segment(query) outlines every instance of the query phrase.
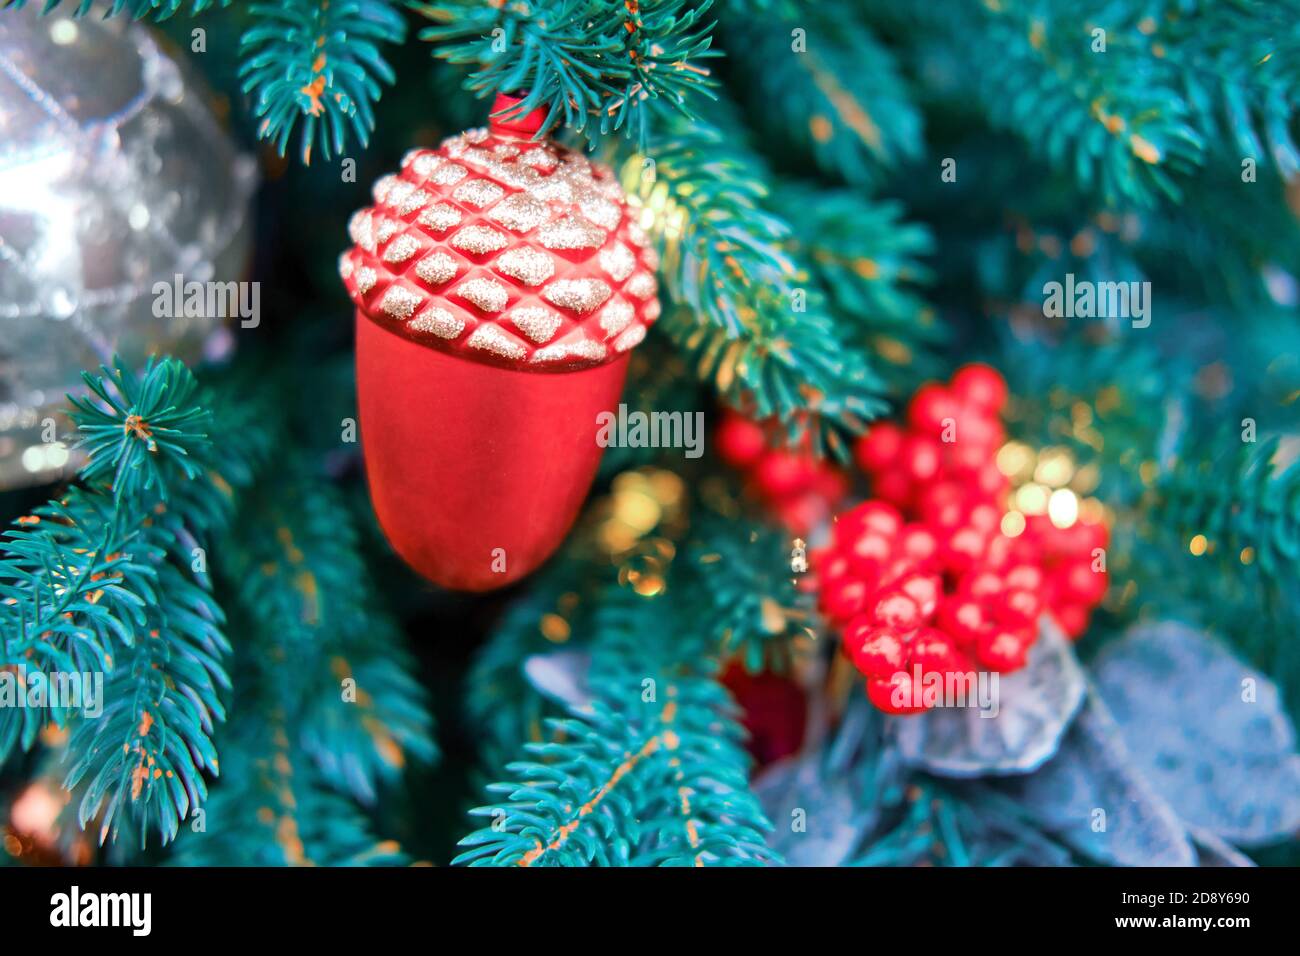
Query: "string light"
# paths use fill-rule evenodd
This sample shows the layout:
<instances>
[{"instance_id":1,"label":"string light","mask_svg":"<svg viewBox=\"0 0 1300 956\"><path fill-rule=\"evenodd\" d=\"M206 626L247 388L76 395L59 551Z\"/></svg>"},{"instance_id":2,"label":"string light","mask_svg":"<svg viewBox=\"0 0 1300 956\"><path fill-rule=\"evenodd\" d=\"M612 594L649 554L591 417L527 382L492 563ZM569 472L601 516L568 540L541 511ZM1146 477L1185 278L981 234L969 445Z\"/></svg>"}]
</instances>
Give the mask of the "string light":
<instances>
[{"instance_id":1,"label":"string light","mask_svg":"<svg viewBox=\"0 0 1300 956\"><path fill-rule=\"evenodd\" d=\"M1055 527L1065 529L1074 525L1078 519L1079 511L1079 500L1071 490L1064 488L1059 488L1050 495L1047 509L1050 520Z\"/></svg>"}]
</instances>

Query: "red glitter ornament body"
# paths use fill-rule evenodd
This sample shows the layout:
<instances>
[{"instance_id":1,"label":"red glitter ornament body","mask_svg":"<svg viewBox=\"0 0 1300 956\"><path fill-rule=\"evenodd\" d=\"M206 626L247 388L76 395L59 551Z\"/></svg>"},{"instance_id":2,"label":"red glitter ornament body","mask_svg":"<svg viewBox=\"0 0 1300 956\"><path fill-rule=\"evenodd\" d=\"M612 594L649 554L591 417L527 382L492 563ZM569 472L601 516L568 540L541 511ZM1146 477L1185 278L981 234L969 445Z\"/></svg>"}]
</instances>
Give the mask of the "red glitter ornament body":
<instances>
[{"instance_id":1,"label":"red glitter ornament body","mask_svg":"<svg viewBox=\"0 0 1300 956\"><path fill-rule=\"evenodd\" d=\"M553 143L532 141L544 115L537 111L451 138L436 149L408 153L400 173L375 183L376 205L355 214L348 229L355 244L340 260L340 272L357 309L357 375L362 439L372 500L389 542L417 571L444 587L478 591L501 587L531 572L558 547L581 506L600 460L597 415L616 408L627 367L627 355L658 315L654 252L633 219L611 171ZM498 97L494 113L518 106L513 98Z\"/></svg>"}]
</instances>

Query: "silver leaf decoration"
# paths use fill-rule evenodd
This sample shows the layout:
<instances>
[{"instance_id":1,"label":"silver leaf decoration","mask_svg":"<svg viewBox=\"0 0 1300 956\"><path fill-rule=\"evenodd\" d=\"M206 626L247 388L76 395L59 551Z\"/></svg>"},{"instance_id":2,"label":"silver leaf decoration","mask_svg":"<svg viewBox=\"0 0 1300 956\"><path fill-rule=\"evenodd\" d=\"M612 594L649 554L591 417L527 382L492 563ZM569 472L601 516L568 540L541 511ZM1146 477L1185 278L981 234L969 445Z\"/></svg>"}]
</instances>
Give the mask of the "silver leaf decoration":
<instances>
[{"instance_id":1,"label":"silver leaf decoration","mask_svg":"<svg viewBox=\"0 0 1300 956\"><path fill-rule=\"evenodd\" d=\"M1026 668L999 678L997 716L984 716L977 706L932 710L920 715L891 718L896 744L906 762L940 776L963 778L1032 772L1055 754L1060 741L1085 696L1085 678L1066 636L1049 616L1043 616L1039 639L1031 650Z\"/></svg>"},{"instance_id":2,"label":"silver leaf decoration","mask_svg":"<svg viewBox=\"0 0 1300 956\"><path fill-rule=\"evenodd\" d=\"M1100 653L1093 667L1097 689L1115 718L1134 763L1154 788L1183 819L1234 844L1250 846L1274 841L1300 828L1300 763L1294 731L1273 683L1197 630L1178 623L1166 622L1134 629Z\"/></svg>"}]
</instances>

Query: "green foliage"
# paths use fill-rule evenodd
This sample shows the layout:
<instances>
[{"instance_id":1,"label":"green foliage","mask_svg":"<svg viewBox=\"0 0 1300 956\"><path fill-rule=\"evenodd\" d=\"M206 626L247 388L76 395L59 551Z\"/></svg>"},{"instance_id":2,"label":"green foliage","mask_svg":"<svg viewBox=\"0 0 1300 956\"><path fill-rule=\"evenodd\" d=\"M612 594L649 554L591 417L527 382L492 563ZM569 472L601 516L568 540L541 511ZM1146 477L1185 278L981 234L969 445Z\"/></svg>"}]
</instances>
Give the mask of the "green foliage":
<instances>
[{"instance_id":1,"label":"green foliage","mask_svg":"<svg viewBox=\"0 0 1300 956\"><path fill-rule=\"evenodd\" d=\"M1098 17L1074 4L1059 2L1012 2L970 7L951 24L951 36L973 62L976 58L968 36L980 35L978 64L970 63L991 119L1017 132L1058 167L1071 169L1083 187L1097 189L1110 202L1126 199L1147 205L1161 195L1177 199L1182 192L1176 180L1202 161L1205 136L1193 127L1190 107L1177 93L1178 78L1153 51L1154 40L1140 30L1141 11L1116 5ZM1094 52L1094 29L1104 29L1105 52Z\"/></svg>"},{"instance_id":2,"label":"green foliage","mask_svg":"<svg viewBox=\"0 0 1300 956\"><path fill-rule=\"evenodd\" d=\"M253 491L219 557L223 579L240 611L245 639L239 651L240 667L249 674L247 715L236 722L259 721L268 710L278 712L295 749L314 760L322 778L359 800L372 803L381 780L392 780L409 760L428 764L437 756L425 693L413 675L414 665L395 624L371 598L373 587L358 551L357 534L340 492L330 485L309 479L291 466Z\"/></svg>"},{"instance_id":3,"label":"green foliage","mask_svg":"<svg viewBox=\"0 0 1300 956\"><path fill-rule=\"evenodd\" d=\"M744 143L736 116L728 104L716 104L702 121L671 120L651 143L652 164L637 156L624 163L624 184L635 202L655 212L650 229L662 248L662 277L668 302L658 327L684 352L699 377L712 382L728 403L749 410L756 418L779 417L794 440L810 429L816 450L846 451L841 432L854 433L884 408L880 395L885 387L862 343L831 315L825 294L806 264L792 251L793 229L771 209L766 183L771 176L762 158Z\"/></svg>"},{"instance_id":4,"label":"green foliage","mask_svg":"<svg viewBox=\"0 0 1300 956\"><path fill-rule=\"evenodd\" d=\"M688 552L690 592L678 599L696 609L697 634L715 643L714 653L739 656L749 671L758 672L766 666L780 667L784 660L783 653L769 654L774 644L786 643L806 630L814 619L809 596L797 591L795 574L791 568L793 537L769 527L736 518L715 516L703 519Z\"/></svg>"},{"instance_id":5,"label":"green foliage","mask_svg":"<svg viewBox=\"0 0 1300 956\"><path fill-rule=\"evenodd\" d=\"M708 88L708 70L699 63L714 54L710 49L712 24L704 22L710 0L698 5L676 0L654 0L633 4L580 0L530 0L520 3L484 4L467 0L409 4L436 25L421 30L420 38L437 44L433 54L451 63L476 67L466 80L467 87L481 96L528 91L519 109L524 112L541 107L547 109L546 131L565 127L594 140L618 132L641 143L646 142L652 110L664 107L690 115L688 94Z\"/></svg>"},{"instance_id":6,"label":"green foliage","mask_svg":"<svg viewBox=\"0 0 1300 956\"><path fill-rule=\"evenodd\" d=\"M394 842L374 840L368 822L351 800L327 786L319 769L302 752L288 745L289 737L273 711L242 722L239 735L222 740L227 772L206 806L203 828L182 838L170 862L190 866L354 866L400 865L409 861Z\"/></svg>"},{"instance_id":7,"label":"green foliage","mask_svg":"<svg viewBox=\"0 0 1300 956\"><path fill-rule=\"evenodd\" d=\"M472 811L493 823L461 840L468 848L455 862L482 865L750 865L773 861L761 834L771 827L747 786L747 756L739 744L740 732L726 691L708 675L710 666L699 641L675 625L674 607L663 600L649 601L613 593L598 611L589 680L592 702L567 718L547 720L554 740L525 745L529 757L506 766L512 781L487 787L504 801Z\"/></svg>"},{"instance_id":8,"label":"green foliage","mask_svg":"<svg viewBox=\"0 0 1300 956\"><path fill-rule=\"evenodd\" d=\"M379 43L401 44L405 37L405 24L400 12L387 0L283 0L275 4L254 4L248 9L256 22L242 35L240 71L244 92L254 94L254 113L260 119L259 136L272 141L282 156L296 125L302 120L299 155L303 163L310 163L313 148L319 143L326 160L343 153L349 132L365 147L374 128L374 104L381 92L381 83L394 83L395 75L380 51Z\"/></svg>"},{"instance_id":9,"label":"green foliage","mask_svg":"<svg viewBox=\"0 0 1300 956\"><path fill-rule=\"evenodd\" d=\"M934 252L934 240L927 226L903 220L903 207L895 202L870 200L849 189L816 189L802 182L780 181L773 193L771 204L794 229L789 248L806 263L813 279L824 289L829 312L850 329L846 335L855 345L862 341L886 361L877 363L893 394L901 398L910 394L921 380L938 375L937 356L949 335L920 294L920 285L931 280L931 270L922 260Z\"/></svg>"},{"instance_id":10,"label":"green foliage","mask_svg":"<svg viewBox=\"0 0 1300 956\"><path fill-rule=\"evenodd\" d=\"M1242 550L1249 548L1262 573L1289 580L1294 577L1300 554L1300 468L1293 464L1278 472L1273 463L1280 446L1276 438L1257 443L1242 441L1237 433L1221 433L1217 446L1226 449L1218 455L1190 462L1170 471L1157 482L1146 513L1151 520L1188 541L1195 534L1204 534L1228 560L1238 560Z\"/></svg>"},{"instance_id":11,"label":"green foliage","mask_svg":"<svg viewBox=\"0 0 1300 956\"><path fill-rule=\"evenodd\" d=\"M99 815L101 842L127 817L143 841L152 829L166 842L206 791L203 772L217 772L212 730L225 717L219 692L230 684L223 662L230 649L201 558L211 533L229 518L232 482L247 477L247 457L257 453L257 444L228 437L227 468L217 469L206 432L214 420L190 372L176 360L149 361L140 377L118 367L86 378L93 397L76 401L73 416L91 456L82 474L83 482L9 531L0 573L6 599L0 610L4 663L19 661L46 674L94 672L105 676L101 715L76 722L70 742L67 787L86 784L78 816L82 824ZM46 722L61 726L73 715L65 707L46 710L0 711L0 755L19 742L26 750Z\"/></svg>"},{"instance_id":12,"label":"green foliage","mask_svg":"<svg viewBox=\"0 0 1300 956\"><path fill-rule=\"evenodd\" d=\"M758 130L784 151L793 145L799 165L810 163L830 178L864 186L880 181L882 170L918 155L921 145L921 116L911 98L892 56L860 23L840 9L783 9L776 15L754 15L733 3L722 5L723 38L728 49L744 53L726 61Z\"/></svg>"},{"instance_id":13,"label":"green foliage","mask_svg":"<svg viewBox=\"0 0 1300 956\"><path fill-rule=\"evenodd\" d=\"M197 15L215 6L230 7L231 0L191 0L188 4L183 0L108 0L101 14L107 18L125 14L135 19L151 18L158 21L166 20L188 7L189 15ZM73 15L79 17L88 15L95 7L97 0L69 0L69 6L75 5ZM42 13L47 14L63 6L63 0L43 0ZM4 6L19 9L27 5L28 0L6 0Z\"/></svg>"}]
</instances>

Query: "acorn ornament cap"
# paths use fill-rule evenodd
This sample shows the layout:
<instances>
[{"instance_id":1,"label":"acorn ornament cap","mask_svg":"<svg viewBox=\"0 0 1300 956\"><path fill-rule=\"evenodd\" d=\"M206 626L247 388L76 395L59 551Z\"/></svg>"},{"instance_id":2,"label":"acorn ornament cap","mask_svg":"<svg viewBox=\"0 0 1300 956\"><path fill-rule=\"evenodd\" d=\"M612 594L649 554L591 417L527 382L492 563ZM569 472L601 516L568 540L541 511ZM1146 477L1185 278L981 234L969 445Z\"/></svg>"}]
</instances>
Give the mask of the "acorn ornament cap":
<instances>
[{"instance_id":1,"label":"acorn ornament cap","mask_svg":"<svg viewBox=\"0 0 1300 956\"><path fill-rule=\"evenodd\" d=\"M480 592L505 585L533 571L558 547L577 515L600 461L596 416L617 407L630 353L659 313L655 280L656 256L629 209L617 180L607 167L550 141L535 141L545 111L519 112L519 99L498 95L490 126L451 137L434 150L412 150L398 172L374 183L374 205L357 212L348 224L353 246L340 257L340 273L356 308L356 363L361 435L372 502L388 540L409 564L433 582L450 588Z\"/></svg>"}]
</instances>

